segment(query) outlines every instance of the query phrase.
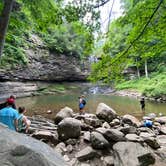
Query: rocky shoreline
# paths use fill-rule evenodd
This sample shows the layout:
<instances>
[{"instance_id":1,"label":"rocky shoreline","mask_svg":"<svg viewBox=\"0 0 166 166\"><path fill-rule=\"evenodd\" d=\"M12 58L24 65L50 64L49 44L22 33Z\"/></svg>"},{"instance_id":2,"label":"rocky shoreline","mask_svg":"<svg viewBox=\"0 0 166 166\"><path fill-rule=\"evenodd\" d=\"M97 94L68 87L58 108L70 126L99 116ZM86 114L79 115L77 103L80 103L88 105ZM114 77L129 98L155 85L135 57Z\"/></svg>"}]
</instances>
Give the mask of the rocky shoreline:
<instances>
[{"instance_id":1,"label":"rocky shoreline","mask_svg":"<svg viewBox=\"0 0 166 166\"><path fill-rule=\"evenodd\" d=\"M143 95L139 92L135 90L131 90L125 89L127 90L118 90L112 93L119 96L126 96L136 98L144 97L146 100L154 101L162 103L165 103L166 101L166 96L165 95L158 97L153 97L141 96Z\"/></svg>"},{"instance_id":2,"label":"rocky shoreline","mask_svg":"<svg viewBox=\"0 0 166 166\"><path fill-rule=\"evenodd\" d=\"M154 114L150 114L142 119L147 119L153 122L153 125L148 127L143 125L143 123L136 118L130 115L125 115L121 117L117 115L116 111L111 108L104 103L100 103L96 110L96 114L87 114L79 115L78 113L74 113L72 109L68 107L61 109L55 116L53 121L43 118L38 116L30 117L32 124L29 131L29 136L33 137L42 141L48 144L64 158L68 165L73 166L146 166L150 165L157 166L164 166L166 162L166 116L158 117Z\"/></svg>"}]
</instances>

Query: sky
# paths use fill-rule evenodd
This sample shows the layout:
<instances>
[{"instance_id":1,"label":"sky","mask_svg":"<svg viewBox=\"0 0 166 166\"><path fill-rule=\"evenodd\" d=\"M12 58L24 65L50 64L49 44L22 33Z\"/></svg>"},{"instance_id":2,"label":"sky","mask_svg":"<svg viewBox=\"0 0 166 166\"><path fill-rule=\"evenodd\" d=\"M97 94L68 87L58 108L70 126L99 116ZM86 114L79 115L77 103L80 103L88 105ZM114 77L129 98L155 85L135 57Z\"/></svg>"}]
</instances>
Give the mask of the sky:
<instances>
[{"instance_id":1,"label":"sky","mask_svg":"<svg viewBox=\"0 0 166 166\"><path fill-rule=\"evenodd\" d=\"M123 11L121 8L120 0L114 0L114 5L113 2L113 0L110 0L109 2L102 7L100 7L101 17L101 22L100 20L101 24L101 30L105 32L106 30L107 32L108 26L109 15L111 8L112 8L111 19L111 21L121 16ZM113 9L112 7L112 3L113 5Z\"/></svg>"},{"instance_id":2,"label":"sky","mask_svg":"<svg viewBox=\"0 0 166 166\"><path fill-rule=\"evenodd\" d=\"M111 19L111 21L117 18L122 15L123 10L121 8L120 0L110 0L110 1L103 6L100 7L101 17L100 21L101 25L101 30L102 32L106 32L108 28L108 24L110 9L112 8ZM66 3L72 1L70 0L66 0ZM86 20L88 20L87 17ZM114 3L112 2L114 1ZM113 6L113 9L112 7Z\"/></svg>"}]
</instances>

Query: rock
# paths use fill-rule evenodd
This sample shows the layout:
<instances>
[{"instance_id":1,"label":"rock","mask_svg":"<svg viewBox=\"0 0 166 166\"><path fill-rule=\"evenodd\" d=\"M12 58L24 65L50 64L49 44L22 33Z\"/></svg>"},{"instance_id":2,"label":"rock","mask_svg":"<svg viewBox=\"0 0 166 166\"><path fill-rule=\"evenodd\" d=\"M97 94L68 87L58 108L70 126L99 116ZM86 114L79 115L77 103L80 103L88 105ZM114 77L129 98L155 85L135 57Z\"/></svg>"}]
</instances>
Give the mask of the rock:
<instances>
[{"instance_id":1,"label":"rock","mask_svg":"<svg viewBox=\"0 0 166 166\"><path fill-rule=\"evenodd\" d=\"M73 110L71 108L67 107L66 107L62 109L56 114L56 115L54 119L55 124L57 124L62 120L65 118L70 117L74 116L73 115Z\"/></svg>"},{"instance_id":2,"label":"rock","mask_svg":"<svg viewBox=\"0 0 166 166\"><path fill-rule=\"evenodd\" d=\"M97 132L92 132L91 135L91 139L92 147L95 149L101 149L108 148L109 147L109 143L103 136L103 135Z\"/></svg>"},{"instance_id":3,"label":"rock","mask_svg":"<svg viewBox=\"0 0 166 166\"><path fill-rule=\"evenodd\" d=\"M97 152L89 146L88 146L76 154L76 158L80 161L84 161L92 159L97 156Z\"/></svg>"},{"instance_id":4,"label":"rock","mask_svg":"<svg viewBox=\"0 0 166 166\"><path fill-rule=\"evenodd\" d=\"M120 120L118 119L113 119L111 123L110 121L110 126L113 127L119 125L120 125Z\"/></svg>"},{"instance_id":5,"label":"rock","mask_svg":"<svg viewBox=\"0 0 166 166\"><path fill-rule=\"evenodd\" d=\"M88 131L84 133L84 140L88 142L90 142L90 132Z\"/></svg>"},{"instance_id":6,"label":"rock","mask_svg":"<svg viewBox=\"0 0 166 166\"><path fill-rule=\"evenodd\" d=\"M66 162L70 161L70 160L68 156L69 155L64 155L63 157Z\"/></svg>"},{"instance_id":7,"label":"rock","mask_svg":"<svg viewBox=\"0 0 166 166\"><path fill-rule=\"evenodd\" d=\"M135 126L135 127L139 127L141 124L138 119L131 115L127 114L123 116L122 121L124 123Z\"/></svg>"},{"instance_id":8,"label":"rock","mask_svg":"<svg viewBox=\"0 0 166 166\"><path fill-rule=\"evenodd\" d=\"M147 166L155 163L155 159L153 153L146 147L141 146L141 144L132 142L119 142L115 144L114 144L113 148L114 152L114 166Z\"/></svg>"},{"instance_id":9,"label":"rock","mask_svg":"<svg viewBox=\"0 0 166 166\"><path fill-rule=\"evenodd\" d=\"M33 138L24 135L4 128L5 129L0 129L0 165L4 166L6 165L15 166L13 165L22 166L63 166L67 166L67 165L60 155L51 148L46 144Z\"/></svg>"},{"instance_id":10,"label":"rock","mask_svg":"<svg viewBox=\"0 0 166 166\"><path fill-rule=\"evenodd\" d=\"M96 129L95 130L95 131L101 133L102 135L108 130L106 128L100 127Z\"/></svg>"},{"instance_id":11,"label":"rock","mask_svg":"<svg viewBox=\"0 0 166 166\"><path fill-rule=\"evenodd\" d=\"M64 155L65 154L67 150L65 145L62 141L61 143L57 144L55 148L54 148L59 154Z\"/></svg>"},{"instance_id":12,"label":"rock","mask_svg":"<svg viewBox=\"0 0 166 166\"><path fill-rule=\"evenodd\" d=\"M73 146L70 144L66 146L66 148L69 154L70 153L73 151Z\"/></svg>"},{"instance_id":13,"label":"rock","mask_svg":"<svg viewBox=\"0 0 166 166\"><path fill-rule=\"evenodd\" d=\"M81 132L81 123L80 121L73 118L66 118L62 120L58 125L57 132L58 130L59 139L64 140L66 140L70 138L78 138L80 136Z\"/></svg>"},{"instance_id":14,"label":"rock","mask_svg":"<svg viewBox=\"0 0 166 166\"><path fill-rule=\"evenodd\" d=\"M101 126L102 124L102 122L98 119L89 118L85 118L84 121L85 123L96 128L97 127Z\"/></svg>"},{"instance_id":15,"label":"rock","mask_svg":"<svg viewBox=\"0 0 166 166\"><path fill-rule=\"evenodd\" d=\"M105 104L104 103L100 103L97 107L96 112L97 117L100 119L102 119L108 122L110 122L115 118L117 117L117 113L111 108Z\"/></svg>"},{"instance_id":16,"label":"rock","mask_svg":"<svg viewBox=\"0 0 166 166\"><path fill-rule=\"evenodd\" d=\"M140 133L140 137L144 138L153 137L156 135L154 133L142 132Z\"/></svg>"},{"instance_id":17,"label":"rock","mask_svg":"<svg viewBox=\"0 0 166 166\"><path fill-rule=\"evenodd\" d=\"M163 147L158 149L154 152L161 158L162 161L166 162L166 147Z\"/></svg>"},{"instance_id":18,"label":"rock","mask_svg":"<svg viewBox=\"0 0 166 166\"><path fill-rule=\"evenodd\" d=\"M103 158L103 166L114 166L114 161L113 156L107 156Z\"/></svg>"},{"instance_id":19,"label":"rock","mask_svg":"<svg viewBox=\"0 0 166 166\"><path fill-rule=\"evenodd\" d=\"M79 57L73 56L69 56L62 54L58 54L51 52L45 47L46 48L41 48L40 44L39 46L32 47L24 50L27 58L28 58L28 65L17 65L13 67L10 69L5 69L4 71L0 72L0 76L1 80L12 80L18 81L16 80L23 81L35 81L33 80L40 81L70 81L84 81L88 75L89 73L87 69L81 67ZM87 65L88 61L86 61ZM9 93L12 94L14 93Z\"/></svg>"},{"instance_id":20,"label":"rock","mask_svg":"<svg viewBox=\"0 0 166 166\"><path fill-rule=\"evenodd\" d=\"M16 82L12 82L6 81L8 82L0 82L0 90L1 98L8 98L11 94L15 94L17 97L30 96L38 89L37 84L33 83L25 83L14 81ZM1 76L1 72L0 70L0 74Z\"/></svg>"},{"instance_id":21,"label":"rock","mask_svg":"<svg viewBox=\"0 0 166 166\"><path fill-rule=\"evenodd\" d=\"M139 136L135 134L128 134L124 137L129 141L134 142L143 142L143 139Z\"/></svg>"},{"instance_id":22,"label":"rock","mask_svg":"<svg viewBox=\"0 0 166 166\"><path fill-rule=\"evenodd\" d=\"M163 117L157 117L156 116L155 121L160 123L161 124L165 124L166 122L166 116L161 116Z\"/></svg>"},{"instance_id":23,"label":"rock","mask_svg":"<svg viewBox=\"0 0 166 166\"><path fill-rule=\"evenodd\" d=\"M133 134L137 133L137 131L135 127L133 126L128 126L120 128L120 131L124 133L125 135L128 134Z\"/></svg>"},{"instance_id":24,"label":"rock","mask_svg":"<svg viewBox=\"0 0 166 166\"><path fill-rule=\"evenodd\" d=\"M104 122L102 126L102 128L110 129L110 126L108 122Z\"/></svg>"},{"instance_id":25,"label":"rock","mask_svg":"<svg viewBox=\"0 0 166 166\"><path fill-rule=\"evenodd\" d=\"M143 138L143 139L151 148L156 149L160 148L160 147L159 143L157 139L153 137L149 137L147 138Z\"/></svg>"},{"instance_id":26,"label":"rock","mask_svg":"<svg viewBox=\"0 0 166 166\"><path fill-rule=\"evenodd\" d=\"M121 141L125 140L124 135L123 133L116 129L107 129L104 134L103 134L106 139L111 142L112 141L116 141L114 142Z\"/></svg>"},{"instance_id":27,"label":"rock","mask_svg":"<svg viewBox=\"0 0 166 166\"><path fill-rule=\"evenodd\" d=\"M142 133L142 135L144 131L146 135L148 133L149 133L151 137L152 136L155 136L155 134L150 128L146 127L141 127L137 129L139 133Z\"/></svg>"},{"instance_id":28,"label":"rock","mask_svg":"<svg viewBox=\"0 0 166 166\"><path fill-rule=\"evenodd\" d=\"M32 138L33 137L40 140L44 139L44 141L53 143L54 145L58 144L58 136L57 132L51 133L53 132L47 131L36 131L36 132L32 134Z\"/></svg>"},{"instance_id":29,"label":"rock","mask_svg":"<svg viewBox=\"0 0 166 166\"><path fill-rule=\"evenodd\" d=\"M166 147L166 135L159 135L155 138L157 138L160 145L161 146Z\"/></svg>"},{"instance_id":30,"label":"rock","mask_svg":"<svg viewBox=\"0 0 166 166\"><path fill-rule=\"evenodd\" d=\"M160 132L161 134L165 134L166 136L166 126L161 126L160 128Z\"/></svg>"},{"instance_id":31,"label":"rock","mask_svg":"<svg viewBox=\"0 0 166 166\"><path fill-rule=\"evenodd\" d=\"M76 145L77 143L77 139L71 139L71 138L67 140L64 142L68 145Z\"/></svg>"}]
</instances>

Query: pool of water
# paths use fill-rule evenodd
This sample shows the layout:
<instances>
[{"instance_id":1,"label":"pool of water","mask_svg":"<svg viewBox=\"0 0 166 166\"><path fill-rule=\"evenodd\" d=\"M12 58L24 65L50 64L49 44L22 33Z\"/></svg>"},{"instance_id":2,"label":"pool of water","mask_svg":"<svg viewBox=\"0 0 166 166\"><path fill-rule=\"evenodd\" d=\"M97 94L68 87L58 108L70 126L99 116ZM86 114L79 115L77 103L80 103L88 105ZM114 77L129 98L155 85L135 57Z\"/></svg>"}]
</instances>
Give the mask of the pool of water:
<instances>
[{"instance_id":1,"label":"pool of water","mask_svg":"<svg viewBox=\"0 0 166 166\"><path fill-rule=\"evenodd\" d=\"M61 94L57 94L59 95L49 95L30 97L17 99L17 103L16 101L17 106L25 106L27 110L27 115L31 116L35 114L39 114L44 116L48 118L53 118L56 113L62 108L66 106L72 108L74 112L78 112L78 98L79 94L65 94L67 95ZM141 109L140 110L139 100L135 98L126 97L111 95L104 95L90 94L86 96L87 103L85 108L86 112L93 113L97 112L96 111L97 105L102 102L113 108L119 115L130 114L131 114L139 118L143 116ZM166 114L166 103L159 103L147 101L145 101L145 106L146 114L150 113L154 113L159 114L159 113ZM46 114L47 110L51 110L53 113L50 115Z\"/></svg>"}]
</instances>

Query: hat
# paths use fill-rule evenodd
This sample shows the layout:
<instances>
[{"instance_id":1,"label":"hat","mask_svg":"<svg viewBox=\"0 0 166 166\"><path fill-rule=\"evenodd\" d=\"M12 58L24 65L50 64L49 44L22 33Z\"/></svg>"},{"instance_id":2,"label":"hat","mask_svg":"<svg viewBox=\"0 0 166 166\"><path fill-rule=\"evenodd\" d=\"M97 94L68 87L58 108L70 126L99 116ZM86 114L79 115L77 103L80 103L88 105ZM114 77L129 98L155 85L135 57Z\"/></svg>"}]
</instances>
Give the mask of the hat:
<instances>
[{"instance_id":1,"label":"hat","mask_svg":"<svg viewBox=\"0 0 166 166\"><path fill-rule=\"evenodd\" d=\"M7 101L8 104L12 104L16 101L12 98L8 98Z\"/></svg>"}]
</instances>

